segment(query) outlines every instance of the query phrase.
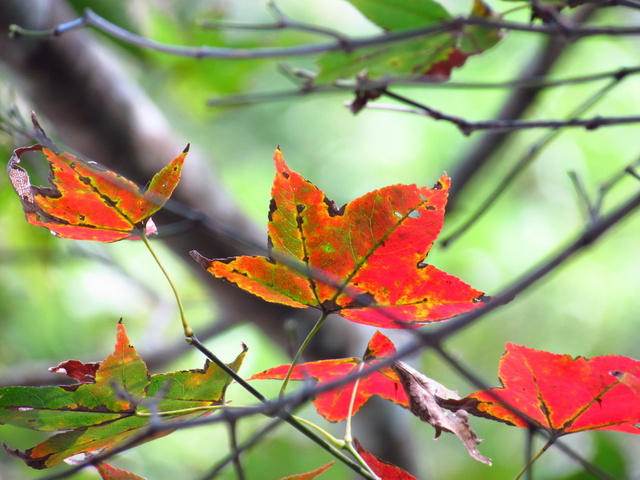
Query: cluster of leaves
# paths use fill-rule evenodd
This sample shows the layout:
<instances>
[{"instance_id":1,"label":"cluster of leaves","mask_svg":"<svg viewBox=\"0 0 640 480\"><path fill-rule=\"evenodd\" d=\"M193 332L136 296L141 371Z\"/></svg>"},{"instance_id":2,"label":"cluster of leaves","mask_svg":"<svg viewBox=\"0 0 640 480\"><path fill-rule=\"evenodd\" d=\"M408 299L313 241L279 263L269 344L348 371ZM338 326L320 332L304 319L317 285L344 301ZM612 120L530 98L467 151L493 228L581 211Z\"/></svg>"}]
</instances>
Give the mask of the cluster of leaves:
<instances>
[{"instance_id":1,"label":"cluster of leaves","mask_svg":"<svg viewBox=\"0 0 640 480\"><path fill-rule=\"evenodd\" d=\"M279 148L274 155L276 173L268 212L268 255L210 259L193 250L190 255L211 274L266 300L298 308L314 308L320 312L319 326L333 313L353 322L383 329L414 329L482 308L492 298L425 261L442 227L451 180L444 174L432 188L394 184L368 193L339 208L322 190L288 167ZM590 358L574 358L508 343L497 373L503 386L460 395L401 362L394 344L378 330L372 337L363 356L277 366L252 375L249 380L310 381L315 384L312 401L318 413L329 422L350 421L373 395L396 404L433 426L437 437L444 431L455 435L473 459L488 465L492 462L478 450L480 442L469 423L469 414L519 427L544 429L552 441L563 435L588 430L609 430L640 434L640 361L613 355ZM0 423L56 434L24 452L5 446L6 451L36 469L48 468L64 461L94 463L103 479L136 479L141 477L101 462L101 457L170 434L180 422L206 416L225 408L225 390L235 380L247 348L226 366L207 361L202 369L150 375L119 322L114 353L101 362L87 363L71 360L49 369L69 376L76 384L44 387L0 387ZM189 146L163 169L143 188L99 165L59 150L33 118L39 144L15 149L7 172L29 223L47 228L60 238L106 242L146 239L157 230L151 218L167 201L178 184ZM432 0L421 0L399 7L397 3L348 0L388 35L433 29L428 37L411 34L388 45L325 53L318 61L319 71L312 81L317 84L352 78L382 86L398 78L443 81L470 56L484 52L501 40L499 30L470 25L440 32L435 28L454 19L444 7ZM368 453L358 441L346 434L344 445L371 478L410 480L416 477ZM50 168L49 186L33 186L20 158L31 152L42 152ZM475 0L470 16L490 19L497 16L483 3ZM302 480L314 479L332 466L328 464L313 471L287 478ZM373 98L375 91L365 91L359 101ZM533 15L548 21L538 6ZM188 339L194 334L185 328Z\"/></svg>"},{"instance_id":2,"label":"cluster of leaves","mask_svg":"<svg viewBox=\"0 0 640 480\"><path fill-rule=\"evenodd\" d=\"M433 188L397 184L372 191L338 209L316 186L288 168L279 149L274 154L276 173L269 212L269 257L242 257L207 259L195 251L191 254L207 271L269 301L302 308L317 307L323 318L335 312L351 321L386 328L414 328L482 307L489 298L462 281L423 262L441 228L450 180L443 175ZM349 420L374 394L409 410L436 430L454 433L474 459L490 465L490 460L478 452L479 440L467 422L469 414L523 427L541 427L555 437L584 430L615 430L630 433L640 433L640 362L625 357L606 356L589 359L568 357L508 343L498 371L503 387L471 393L464 398L398 360L394 344L380 332L375 332L362 358L331 359L310 363L281 365L253 375L250 380L315 380L319 389L312 400L319 414L331 422ZM67 459L106 453L125 444L130 447L171 433L171 422L204 416L224 406L224 392L233 379L227 371L207 361L203 369L150 375L119 323L114 353L101 362L87 363L68 361L50 369L76 379L76 384L54 387L5 387L0 390L0 423L49 432L60 432L27 451L5 449L34 468L47 468ZM9 176L30 223L48 228L60 237L109 242L146 237L151 216L166 201L178 182L186 151L158 173L144 190L103 167L58 151L33 118L35 127L44 144L16 149L9 165ZM27 172L17 164L26 151L43 151L50 168L50 187L31 186ZM372 456L355 439L354 450L372 473L382 478L411 479L411 475ZM97 464L103 478L139 478L103 463ZM237 372L247 349L227 366ZM292 478L314 478L330 465ZM163 429L152 431L153 421L162 419Z\"/></svg>"}]
</instances>

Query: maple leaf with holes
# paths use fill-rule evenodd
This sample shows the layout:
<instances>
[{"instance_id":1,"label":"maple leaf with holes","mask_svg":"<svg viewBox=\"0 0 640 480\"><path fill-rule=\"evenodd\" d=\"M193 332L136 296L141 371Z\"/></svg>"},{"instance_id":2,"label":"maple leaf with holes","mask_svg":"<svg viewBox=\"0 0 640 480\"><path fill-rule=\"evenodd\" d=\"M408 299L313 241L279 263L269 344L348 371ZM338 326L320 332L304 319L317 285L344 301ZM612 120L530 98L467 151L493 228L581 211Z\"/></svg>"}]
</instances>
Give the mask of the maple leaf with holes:
<instances>
[{"instance_id":1,"label":"maple leaf with holes","mask_svg":"<svg viewBox=\"0 0 640 480\"><path fill-rule=\"evenodd\" d=\"M433 188L410 185L393 185L367 193L339 209L316 186L288 168L279 149L274 154L276 170L269 213L269 257L244 256L209 260L195 250L190 253L207 271L269 301L300 308L315 307L326 313L338 313L349 320L382 328L407 328L445 319L480 307L489 298L459 279L423 261L442 228L450 180L445 174Z\"/></svg>"},{"instance_id":2,"label":"maple leaf with holes","mask_svg":"<svg viewBox=\"0 0 640 480\"><path fill-rule=\"evenodd\" d=\"M64 238L110 242L126 239L139 239L139 234L149 235L158 232L150 217L163 207L177 186L189 147L154 176L146 188L142 189L132 182L94 162L86 162L69 153L61 152L47 136L33 114L33 121L40 144L16 149L9 162L8 172L11 183L20 199L27 221L33 225L45 227L59 237ZM43 152L50 167L49 181L50 187L32 186L27 171L19 165L21 156L28 152Z\"/></svg>"},{"instance_id":3,"label":"maple leaf with holes","mask_svg":"<svg viewBox=\"0 0 640 480\"><path fill-rule=\"evenodd\" d=\"M527 428L530 424L548 429L558 436L586 430L610 430L640 434L640 399L638 395L637 380L640 375L640 361L621 356L611 355L588 358L557 354L507 343L505 353L500 360L499 375L503 387L475 392L461 400L463 408L471 414Z\"/></svg>"},{"instance_id":4,"label":"maple leaf with holes","mask_svg":"<svg viewBox=\"0 0 640 480\"><path fill-rule=\"evenodd\" d=\"M376 332L371 339L362 359L356 358L349 358L325 360L295 365L290 380L301 380L314 379L319 386L364 370L363 374L358 381L355 396L353 390L356 385L355 379L334 389L319 393L312 399L318 413L328 420L334 422L342 421L348 418L350 405L353 397L353 405L351 413L353 416L374 394L407 408L409 407L409 401L398 376L390 367L376 368L376 363L396 355L396 349L392 342L380 332ZM289 369L290 364L278 366L252 376L249 380L284 379Z\"/></svg>"},{"instance_id":5,"label":"maple leaf with holes","mask_svg":"<svg viewBox=\"0 0 640 480\"><path fill-rule=\"evenodd\" d=\"M27 451L13 450L5 445L7 452L21 459L30 467L40 469L51 467L62 461L82 461L86 456L108 451L143 434L152 421L151 411L161 414L154 420L169 424L208 415L214 406L223 405L225 390L231 382L229 375L217 366L207 361L203 369L198 369L150 375L145 364L131 345L123 325L118 323L114 352L96 367L95 363L83 365L79 362L65 362L52 370L66 373L80 382L72 385L37 387L12 386L0 388L0 424L47 432L59 432ZM165 429L154 435L141 438L135 445L170 434L172 429ZM246 352L246 347L229 366L235 371L239 369ZM123 476L114 478L137 478Z\"/></svg>"},{"instance_id":6,"label":"maple leaf with holes","mask_svg":"<svg viewBox=\"0 0 640 480\"><path fill-rule=\"evenodd\" d=\"M460 28L402 39L382 45L365 46L354 51L334 51L323 54L317 61L319 71L312 81L316 85L336 82L341 79L356 78L358 86L371 84L371 93L399 79L425 80L431 82L447 81L453 69L463 66L468 57L483 53L498 43L504 34L498 29L475 25L465 25ZM422 29L453 21L454 17L438 2L432 0L395 2L391 1L347 0L368 19L388 33L395 34L412 29ZM470 18L498 21L502 18L481 0L474 0L470 13ZM361 96L355 100L363 107L367 99Z\"/></svg>"}]
</instances>

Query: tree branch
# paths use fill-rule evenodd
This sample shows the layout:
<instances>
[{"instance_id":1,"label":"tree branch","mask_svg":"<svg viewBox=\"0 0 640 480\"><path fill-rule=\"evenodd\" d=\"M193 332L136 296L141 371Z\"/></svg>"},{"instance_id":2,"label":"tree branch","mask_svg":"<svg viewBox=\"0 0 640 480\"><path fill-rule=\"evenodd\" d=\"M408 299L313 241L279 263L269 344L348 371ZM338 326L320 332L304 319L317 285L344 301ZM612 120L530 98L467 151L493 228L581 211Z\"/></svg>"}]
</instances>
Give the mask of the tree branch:
<instances>
[{"instance_id":1,"label":"tree branch","mask_svg":"<svg viewBox=\"0 0 640 480\"><path fill-rule=\"evenodd\" d=\"M340 38L336 41L281 48L256 48L250 49L203 46L195 47L173 45L146 38L126 30L108 21L90 9L86 9L81 17L65 22L47 30L26 28L16 24L9 26L13 39L22 36L50 37L60 36L70 32L90 26L130 44L157 51L178 56L198 58L255 59L277 58L315 54L341 50L350 52L360 48L390 44L407 39L447 32L459 31L466 25L498 30L517 31L574 39L590 36L634 36L640 34L640 27L619 27L615 26L597 27L576 27L558 24L554 25L535 25L504 21L497 21L475 16L461 16L430 26L371 36L359 39L347 38ZM327 30L319 29L321 33L327 34Z\"/></svg>"}]
</instances>

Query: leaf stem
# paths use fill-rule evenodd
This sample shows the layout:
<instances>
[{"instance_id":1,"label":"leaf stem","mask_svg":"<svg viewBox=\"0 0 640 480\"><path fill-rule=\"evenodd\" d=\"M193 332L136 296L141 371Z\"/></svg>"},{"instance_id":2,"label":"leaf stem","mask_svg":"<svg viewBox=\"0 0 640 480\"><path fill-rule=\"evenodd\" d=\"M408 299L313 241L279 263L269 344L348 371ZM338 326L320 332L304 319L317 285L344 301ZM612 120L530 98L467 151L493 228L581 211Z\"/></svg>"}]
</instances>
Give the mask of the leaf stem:
<instances>
[{"instance_id":1,"label":"leaf stem","mask_svg":"<svg viewBox=\"0 0 640 480\"><path fill-rule=\"evenodd\" d=\"M338 449L345 449L345 441L338 439L332 435L328 432L317 425L303 418L296 416L292 415L292 418L299 422L312 428L319 432L332 446Z\"/></svg>"},{"instance_id":2,"label":"leaf stem","mask_svg":"<svg viewBox=\"0 0 640 480\"><path fill-rule=\"evenodd\" d=\"M281 399L285 394L287 386L294 368L302 355L315 335L318 331L328 316L330 314L324 311L299 348L294 357L287 373L285 377L279 394Z\"/></svg>"},{"instance_id":3,"label":"leaf stem","mask_svg":"<svg viewBox=\"0 0 640 480\"><path fill-rule=\"evenodd\" d=\"M225 404L221 405L206 405L181 409L156 412L145 412L136 410L134 414L140 417L152 417L161 416L182 415L196 412L209 410L230 409L247 409L252 407L245 405L238 405Z\"/></svg>"},{"instance_id":4,"label":"leaf stem","mask_svg":"<svg viewBox=\"0 0 640 480\"><path fill-rule=\"evenodd\" d=\"M157 412L144 412L136 410L134 413L135 416L142 417L172 416L173 415L184 415L190 413L201 412L199 411L215 410L227 407L224 405L210 405L204 406L194 407L182 409Z\"/></svg>"},{"instance_id":5,"label":"leaf stem","mask_svg":"<svg viewBox=\"0 0 640 480\"><path fill-rule=\"evenodd\" d=\"M378 477L376 475L354 447L352 438L347 439L345 434L345 440L339 440L325 430L313 423L305 419L292 415L292 418L316 430L334 447L341 450L345 450L355 459L358 464L373 476ZM356 384L359 380L359 377L356 382ZM351 408L349 412L351 414ZM348 427L350 430L350 425Z\"/></svg>"},{"instance_id":6,"label":"leaf stem","mask_svg":"<svg viewBox=\"0 0 640 480\"><path fill-rule=\"evenodd\" d=\"M185 336L189 339L195 335L187 320L181 298L178 291L169 274L163 265L152 246L150 241L143 232L140 237L164 275L168 282L174 294L178 307Z\"/></svg>"},{"instance_id":7,"label":"leaf stem","mask_svg":"<svg viewBox=\"0 0 640 480\"><path fill-rule=\"evenodd\" d=\"M351 426L351 422L355 400L360 381L362 377L360 374L355 381L354 384L349 406L345 431L345 436L344 438L345 442L350 443L353 441ZM362 372L365 364L364 359L358 369L358 373Z\"/></svg>"}]
</instances>

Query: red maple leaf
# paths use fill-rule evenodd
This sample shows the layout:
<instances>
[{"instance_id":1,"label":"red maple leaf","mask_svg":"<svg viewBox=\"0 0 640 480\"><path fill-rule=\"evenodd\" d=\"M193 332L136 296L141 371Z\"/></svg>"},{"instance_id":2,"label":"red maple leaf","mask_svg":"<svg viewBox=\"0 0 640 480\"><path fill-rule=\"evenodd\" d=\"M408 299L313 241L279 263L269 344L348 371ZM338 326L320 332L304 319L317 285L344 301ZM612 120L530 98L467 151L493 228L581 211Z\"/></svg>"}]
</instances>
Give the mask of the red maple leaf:
<instances>
[{"instance_id":1,"label":"red maple leaf","mask_svg":"<svg viewBox=\"0 0 640 480\"><path fill-rule=\"evenodd\" d=\"M321 474L332 466L334 462L331 462L323 466L310 472L288 476L281 480L312 480L316 478Z\"/></svg>"},{"instance_id":2,"label":"red maple leaf","mask_svg":"<svg viewBox=\"0 0 640 480\"><path fill-rule=\"evenodd\" d=\"M640 398L634 390L634 383L629 381L640 375L640 362L627 357L611 355L588 358L557 354L508 343L500 362L499 375L503 387L475 392L462 400L467 411L472 414L502 421L515 426L528 427L529 422L548 429L559 435L588 430L612 430L638 434L640 430ZM521 415L512 411L508 406L518 411Z\"/></svg>"},{"instance_id":3,"label":"red maple leaf","mask_svg":"<svg viewBox=\"0 0 640 480\"><path fill-rule=\"evenodd\" d=\"M105 462L101 462L96 465L94 465L98 472L101 476L103 480L145 480L144 478L137 475L131 472L126 471L122 469L116 468Z\"/></svg>"},{"instance_id":4,"label":"red maple leaf","mask_svg":"<svg viewBox=\"0 0 640 480\"><path fill-rule=\"evenodd\" d=\"M407 328L445 319L478 308L486 298L482 293L456 278L423 261L442 228L450 180L445 174L432 189L412 185L393 185L368 193L338 209L320 189L287 167L279 148L275 153L276 172L269 214L269 257L244 256L209 260L194 250L190 254L209 272L269 301L300 308L315 307L326 313L338 313L352 321L384 328Z\"/></svg>"},{"instance_id":5,"label":"red maple leaf","mask_svg":"<svg viewBox=\"0 0 640 480\"><path fill-rule=\"evenodd\" d=\"M371 469L379 478L381 480L417 480L415 477L399 467L378 458L364 449L358 440L354 439L354 445L358 453Z\"/></svg>"},{"instance_id":6,"label":"red maple leaf","mask_svg":"<svg viewBox=\"0 0 640 480\"><path fill-rule=\"evenodd\" d=\"M45 227L61 238L110 242L126 239L137 239L142 231L147 235L157 232L150 217L164 205L179 182L182 168L189 147L156 174L145 189L141 189L131 181L93 162L86 162L69 153L61 152L46 135L33 115L33 122L41 144L16 149L9 163L8 174L13 187L20 199L27 221L34 225ZM44 152L50 168L49 187L32 186L28 173L18 165L23 154L32 151Z\"/></svg>"},{"instance_id":7,"label":"red maple leaf","mask_svg":"<svg viewBox=\"0 0 640 480\"><path fill-rule=\"evenodd\" d=\"M295 365L290 380L305 380L312 378L322 385L357 372L362 368L370 372L363 375L359 380L353 405L352 416L356 413L374 394L405 407L409 407L409 402L399 378L389 366L376 371L375 366L381 359L392 357L396 352L395 347L391 341L380 332L376 332L370 341L363 359L357 358L331 359ZM349 415L349 408L353 394L355 380L345 385L317 394L313 401L318 413L328 420L334 422L345 420ZM272 368L252 376L249 380L268 379L284 379L289 369L290 364Z\"/></svg>"}]
</instances>

